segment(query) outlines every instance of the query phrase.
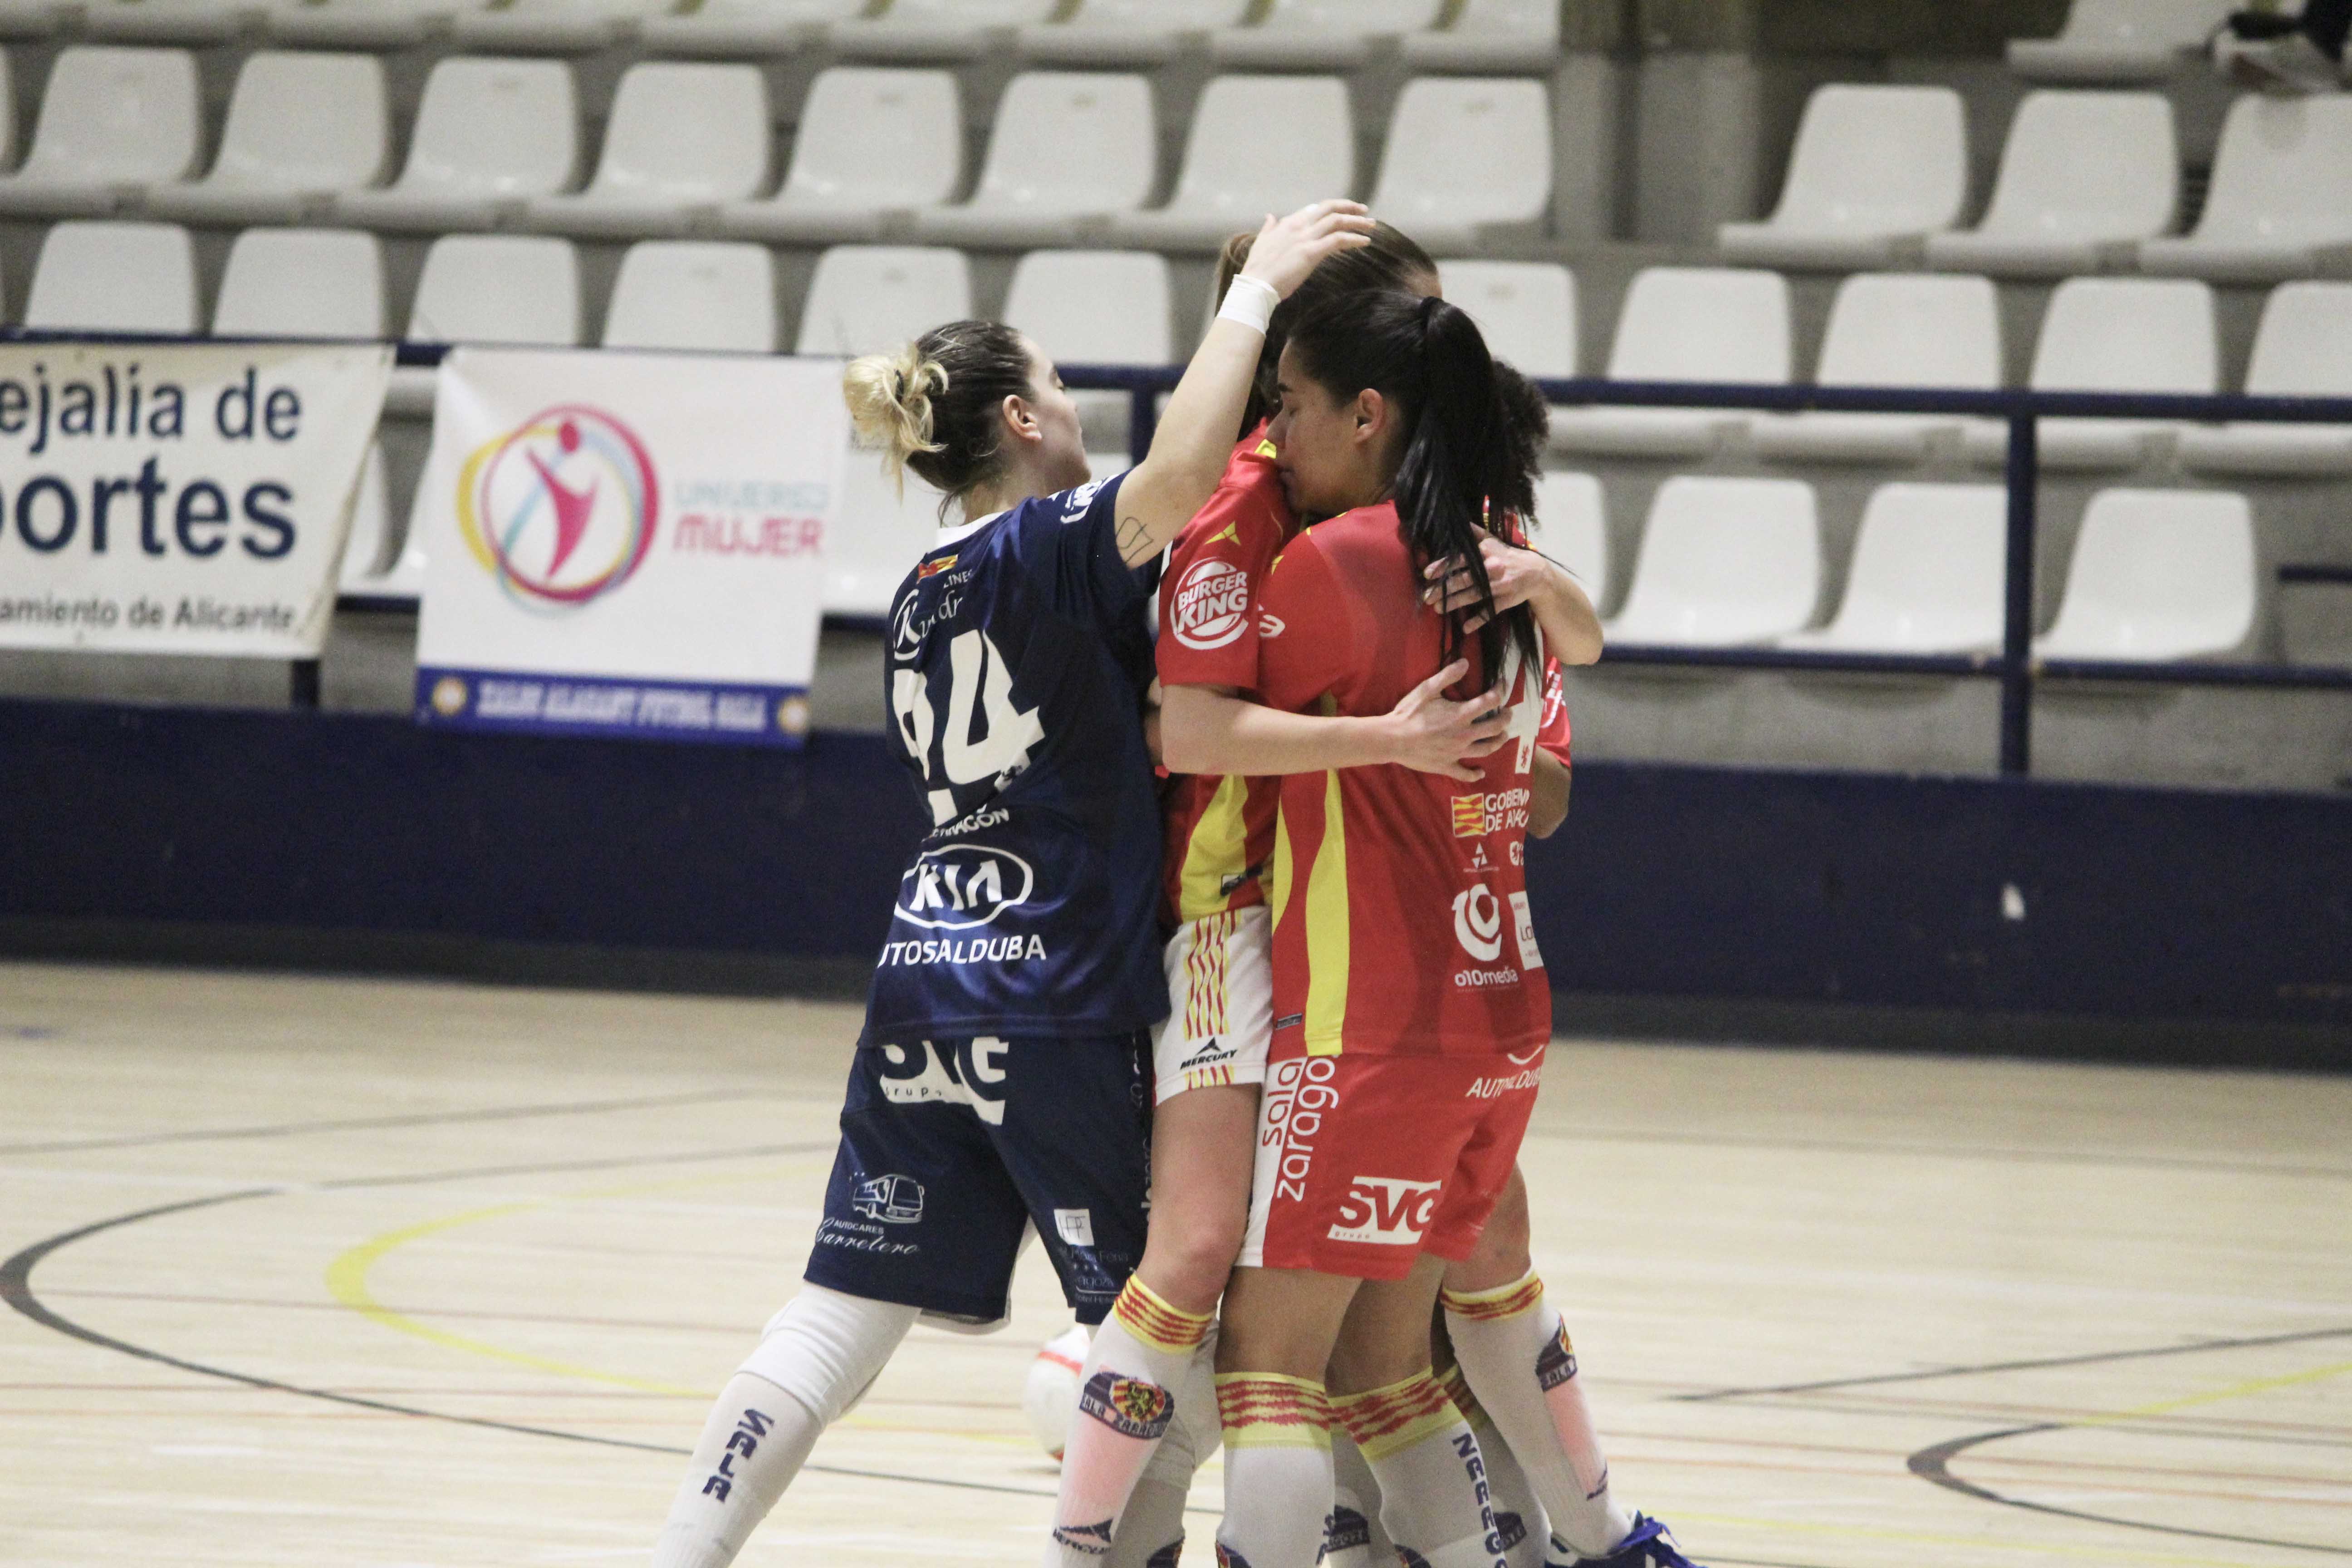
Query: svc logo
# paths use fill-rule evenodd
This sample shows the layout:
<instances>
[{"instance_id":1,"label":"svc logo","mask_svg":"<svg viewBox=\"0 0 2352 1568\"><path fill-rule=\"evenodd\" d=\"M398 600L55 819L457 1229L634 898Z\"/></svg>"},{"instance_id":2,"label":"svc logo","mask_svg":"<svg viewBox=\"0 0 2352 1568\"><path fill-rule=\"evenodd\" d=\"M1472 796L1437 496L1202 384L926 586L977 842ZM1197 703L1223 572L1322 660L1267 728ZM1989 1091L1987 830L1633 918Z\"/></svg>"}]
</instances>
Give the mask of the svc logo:
<instances>
[{"instance_id":1,"label":"svc logo","mask_svg":"<svg viewBox=\"0 0 2352 1568\"><path fill-rule=\"evenodd\" d=\"M921 854L903 875L898 917L914 925L935 930L968 930L991 924L1003 910L1024 903L1034 889L1034 874L1026 861L1006 850L980 845L951 845Z\"/></svg>"},{"instance_id":2,"label":"svc logo","mask_svg":"<svg viewBox=\"0 0 2352 1568\"><path fill-rule=\"evenodd\" d=\"M966 1041L882 1045L879 1079L885 1100L897 1104L937 1103L967 1106L989 1125L1002 1125L1004 1114L1009 1047L999 1037L984 1037Z\"/></svg>"},{"instance_id":3,"label":"svc logo","mask_svg":"<svg viewBox=\"0 0 2352 1568\"><path fill-rule=\"evenodd\" d=\"M891 1173L859 1182L856 1188L852 1205L856 1212L866 1218L890 1224L908 1224L920 1222L924 1207L925 1191L921 1184L908 1175Z\"/></svg>"},{"instance_id":4,"label":"svc logo","mask_svg":"<svg viewBox=\"0 0 2352 1568\"><path fill-rule=\"evenodd\" d=\"M1339 1220L1328 1233L1330 1239L1347 1242L1405 1246L1417 1245L1432 1222L1442 1183L1358 1176L1351 1179L1349 1190L1340 1207Z\"/></svg>"},{"instance_id":5,"label":"svc logo","mask_svg":"<svg viewBox=\"0 0 2352 1568\"><path fill-rule=\"evenodd\" d=\"M625 583L644 563L653 543L658 515L658 487L650 453L634 431L606 412L581 405L551 407L469 453L460 469L456 496L458 527L470 552L514 601L532 609L559 611L579 608Z\"/></svg>"},{"instance_id":6,"label":"svc logo","mask_svg":"<svg viewBox=\"0 0 2352 1568\"><path fill-rule=\"evenodd\" d=\"M1187 647L1204 651L1224 647L1238 639L1245 629L1249 601L1249 580L1246 572L1232 563L1212 558L1194 563L1176 586L1171 625L1178 640Z\"/></svg>"},{"instance_id":7,"label":"svc logo","mask_svg":"<svg viewBox=\"0 0 2352 1568\"><path fill-rule=\"evenodd\" d=\"M1490 963L1499 959L1502 947L1502 904L1490 888L1482 883L1456 895L1453 904L1454 926L1457 938L1465 951L1477 962Z\"/></svg>"}]
</instances>

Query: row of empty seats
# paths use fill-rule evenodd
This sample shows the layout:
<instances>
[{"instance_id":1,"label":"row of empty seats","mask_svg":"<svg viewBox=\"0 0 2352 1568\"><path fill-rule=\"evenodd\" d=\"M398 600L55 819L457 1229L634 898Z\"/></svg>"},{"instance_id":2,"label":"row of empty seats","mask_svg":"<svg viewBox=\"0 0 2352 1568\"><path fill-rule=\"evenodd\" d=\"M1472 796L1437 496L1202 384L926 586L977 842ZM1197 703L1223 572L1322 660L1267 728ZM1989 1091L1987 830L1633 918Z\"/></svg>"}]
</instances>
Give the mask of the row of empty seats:
<instances>
[{"instance_id":1,"label":"row of empty seats","mask_svg":"<svg viewBox=\"0 0 2352 1568\"><path fill-rule=\"evenodd\" d=\"M1172 198L1149 211L1160 156L1151 88L1142 75L1075 71L1024 72L1006 86L975 191L961 204L963 120L958 79L948 70L844 66L821 72L811 88L788 170L771 190L772 123L766 76L754 65L655 61L631 66L619 80L593 177L573 190L581 151L573 71L562 60L462 57L440 60L427 76L404 164L387 186L392 147L384 66L369 54L258 51L242 64L211 170L194 178L203 142L195 64L184 49L77 46L58 55L24 166L0 180L0 215L89 216L130 211L181 221L236 224L320 219L393 231L523 226L562 233L655 236L698 229L777 241L840 242L903 234L958 243L1034 245L1113 239L1166 248L1211 247L1269 212L1357 187L1356 138L1346 86L1337 76L1221 77L1203 89ZM1496 230L1534 231L1545 216L1552 187L1549 89L1533 78L1416 78L1397 99L1372 203L1428 244L1462 247Z\"/></svg>"},{"instance_id":2,"label":"row of empty seats","mask_svg":"<svg viewBox=\"0 0 2352 1568\"><path fill-rule=\"evenodd\" d=\"M1552 439L1561 450L1652 458L1701 458L1742 432L1758 453L1775 460L1905 462L1953 455L1996 465L2006 457L2006 428L1999 420L1936 415L1599 406L1559 411ZM2029 380L2034 389L2210 395L2222 391L2213 292L2199 280L2087 277L2061 283L2047 304ZM1606 374L1611 380L1777 384L1793 381L1790 289L1780 274L1750 269L1652 268L1635 277L1620 312ZM1851 275L1838 286L1813 382L1826 386L1998 389L2004 350L1993 284L1982 278L1896 273ZM782 344L773 257L756 243L640 241L625 254L600 340L605 346L769 353ZM579 259L570 242L543 236L446 236L429 248L404 335L418 342L583 342ZM210 329L215 333L376 339L388 334L380 241L359 230L255 228L232 243ZM26 325L39 330L198 331L193 248L187 231L164 224L68 221L50 229L29 292ZM1005 314L1064 363L1161 365L1177 360L1169 263L1156 253L1044 249L1016 263ZM793 343L799 353L852 353L880 348L974 310L969 258L945 247L845 246L821 256ZM2056 417L2040 421L2040 461L2051 468L2126 468L2173 454L2201 471L2316 476L2352 473L2352 428L2332 425ZM1441 263L1444 291L1478 319L1498 354L1537 377L1574 376L1580 328L1575 275L1557 264L1470 259ZM2259 322L2242 390L2255 395L2352 396L2352 283L2297 281L2273 289Z\"/></svg>"},{"instance_id":3,"label":"row of empty seats","mask_svg":"<svg viewBox=\"0 0 2352 1568\"><path fill-rule=\"evenodd\" d=\"M1727 258L1767 265L1838 269L1905 264L2021 276L2053 276L2133 267L2154 273L2252 282L2313 275L2352 259L2352 94L2289 99L2256 94L2238 98L2226 116L2204 205L2193 233L2179 236L2179 163L2171 103L2155 92L2040 90L2026 96L2011 123L1991 200L1976 228L1957 229L1968 191L1969 163L1961 98L1945 87L1830 85L1808 99L1778 205L1765 221L1722 225L1717 238Z\"/></svg>"},{"instance_id":4,"label":"row of empty seats","mask_svg":"<svg viewBox=\"0 0 2352 1568\"><path fill-rule=\"evenodd\" d=\"M0 36L40 37L63 29L99 38L205 44L252 32L305 46L395 47L442 38L460 47L587 50L631 40L656 52L759 57L823 47L842 57L891 59L961 59L1006 47L1029 58L1059 62L1149 64L1196 50L1222 62L1257 67L1332 68L1355 67L1385 51L1428 68L1507 68L1544 66L1559 49L1559 0L0 0Z\"/></svg>"},{"instance_id":5,"label":"row of empty seats","mask_svg":"<svg viewBox=\"0 0 2352 1568\"><path fill-rule=\"evenodd\" d=\"M1932 655L1997 651L2003 639L2007 496L2000 486L1896 483L1879 488L1867 501L1840 605L1826 626L1810 630L1821 600L1823 558L1814 489L1800 480L1680 476L1661 486L1651 506L1624 604L1604 628L1612 643L1712 647L1769 646L1823 652ZM2037 658L2159 662L2242 652L2253 633L2258 596L2252 512L2244 496L2221 491L2109 489L2093 496L2077 534L2055 622L2032 644ZM1602 597L1608 579L1600 486L1587 475L1546 476L1542 540Z\"/></svg>"}]
</instances>

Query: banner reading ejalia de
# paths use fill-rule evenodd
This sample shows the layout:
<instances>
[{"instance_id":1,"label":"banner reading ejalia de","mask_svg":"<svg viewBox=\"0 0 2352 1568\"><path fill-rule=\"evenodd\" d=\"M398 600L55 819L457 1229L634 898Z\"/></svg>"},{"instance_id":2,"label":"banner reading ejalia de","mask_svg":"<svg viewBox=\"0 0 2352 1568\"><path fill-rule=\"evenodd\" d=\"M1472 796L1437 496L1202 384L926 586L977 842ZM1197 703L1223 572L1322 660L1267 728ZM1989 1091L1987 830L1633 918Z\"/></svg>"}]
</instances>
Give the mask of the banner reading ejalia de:
<instances>
[{"instance_id":1,"label":"banner reading ejalia de","mask_svg":"<svg viewBox=\"0 0 2352 1568\"><path fill-rule=\"evenodd\" d=\"M390 347L63 342L0 346L0 647L302 659L317 656L326 635L359 472L377 423L393 358Z\"/></svg>"},{"instance_id":2,"label":"banner reading ejalia de","mask_svg":"<svg viewBox=\"0 0 2352 1568\"><path fill-rule=\"evenodd\" d=\"M822 549L835 512L847 433L836 361L459 347L442 362L432 447L411 529L422 528L426 557L418 650L417 711L422 721L540 733L580 733L792 745L803 738L821 618Z\"/></svg>"}]
</instances>

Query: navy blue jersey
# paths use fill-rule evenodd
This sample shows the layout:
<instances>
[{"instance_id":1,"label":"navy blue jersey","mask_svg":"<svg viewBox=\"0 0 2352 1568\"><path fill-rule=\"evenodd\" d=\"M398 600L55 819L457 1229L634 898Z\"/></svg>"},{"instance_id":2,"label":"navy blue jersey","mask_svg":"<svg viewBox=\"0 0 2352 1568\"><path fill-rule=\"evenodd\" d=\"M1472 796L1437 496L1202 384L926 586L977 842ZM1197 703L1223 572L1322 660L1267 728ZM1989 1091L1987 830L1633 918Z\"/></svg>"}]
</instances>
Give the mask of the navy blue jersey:
<instances>
[{"instance_id":1,"label":"navy blue jersey","mask_svg":"<svg viewBox=\"0 0 2352 1568\"><path fill-rule=\"evenodd\" d=\"M987 1035L1095 1038L1150 1026L1167 1015L1156 910L1160 831L1155 782L1140 718L1154 664L1145 608L1157 572L1125 567L1117 544L1115 506L1123 476L1023 504L940 538L899 588L891 611L886 678L894 745L923 797L933 829L905 872L869 996L866 1044Z\"/></svg>"}]
</instances>

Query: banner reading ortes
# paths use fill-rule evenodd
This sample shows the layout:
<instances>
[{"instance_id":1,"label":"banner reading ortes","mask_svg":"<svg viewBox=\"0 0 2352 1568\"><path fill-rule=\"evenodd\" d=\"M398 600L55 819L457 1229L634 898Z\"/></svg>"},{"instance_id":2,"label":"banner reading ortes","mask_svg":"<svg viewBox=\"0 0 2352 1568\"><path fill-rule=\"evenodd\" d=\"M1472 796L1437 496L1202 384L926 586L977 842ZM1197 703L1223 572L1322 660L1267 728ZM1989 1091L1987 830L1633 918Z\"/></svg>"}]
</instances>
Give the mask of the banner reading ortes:
<instances>
[{"instance_id":1,"label":"banner reading ortes","mask_svg":"<svg viewBox=\"0 0 2352 1568\"><path fill-rule=\"evenodd\" d=\"M847 425L836 361L461 347L442 363L433 445L413 520L427 552L415 691L420 720L481 728L795 745L803 734L821 616L821 550L836 509Z\"/></svg>"},{"instance_id":2,"label":"banner reading ortes","mask_svg":"<svg viewBox=\"0 0 2352 1568\"><path fill-rule=\"evenodd\" d=\"M393 359L390 347L59 342L0 345L0 647L300 659L317 657L326 634L361 466L375 428Z\"/></svg>"}]
</instances>

